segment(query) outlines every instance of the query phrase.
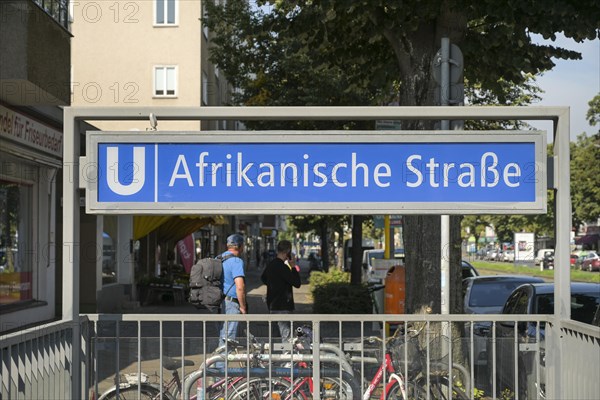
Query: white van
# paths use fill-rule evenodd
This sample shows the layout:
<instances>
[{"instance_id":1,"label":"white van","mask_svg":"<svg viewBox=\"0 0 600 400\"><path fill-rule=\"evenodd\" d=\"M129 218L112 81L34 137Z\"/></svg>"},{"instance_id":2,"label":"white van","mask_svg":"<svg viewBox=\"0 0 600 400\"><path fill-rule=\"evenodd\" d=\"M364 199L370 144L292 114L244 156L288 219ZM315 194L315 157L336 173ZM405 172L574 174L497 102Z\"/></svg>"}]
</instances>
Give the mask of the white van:
<instances>
[{"instance_id":1,"label":"white van","mask_svg":"<svg viewBox=\"0 0 600 400\"><path fill-rule=\"evenodd\" d=\"M550 253L552 256L554 253L554 249L539 249L536 256L534 259L535 265L539 265L542 260L543 260L546 253Z\"/></svg>"}]
</instances>

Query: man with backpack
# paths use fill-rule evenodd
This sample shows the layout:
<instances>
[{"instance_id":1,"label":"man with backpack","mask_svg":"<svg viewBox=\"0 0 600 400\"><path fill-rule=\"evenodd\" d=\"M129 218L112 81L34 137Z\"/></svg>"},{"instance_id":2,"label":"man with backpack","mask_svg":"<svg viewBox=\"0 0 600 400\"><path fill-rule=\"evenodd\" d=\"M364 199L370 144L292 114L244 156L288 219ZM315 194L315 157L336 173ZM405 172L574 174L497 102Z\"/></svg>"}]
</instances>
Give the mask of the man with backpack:
<instances>
[{"instance_id":1,"label":"man with backpack","mask_svg":"<svg viewBox=\"0 0 600 400\"><path fill-rule=\"evenodd\" d=\"M227 237L227 251L222 254L223 260L223 292L225 296L222 307L224 314L247 314L247 306L245 288L245 277L244 262L240 257L243 252L244 240L243 236L239 234L233 234ZM223 345L226 339L236 340L238 321L230 321L224 323L220 335L219 346Z\"/></svg>"}]
</instances>

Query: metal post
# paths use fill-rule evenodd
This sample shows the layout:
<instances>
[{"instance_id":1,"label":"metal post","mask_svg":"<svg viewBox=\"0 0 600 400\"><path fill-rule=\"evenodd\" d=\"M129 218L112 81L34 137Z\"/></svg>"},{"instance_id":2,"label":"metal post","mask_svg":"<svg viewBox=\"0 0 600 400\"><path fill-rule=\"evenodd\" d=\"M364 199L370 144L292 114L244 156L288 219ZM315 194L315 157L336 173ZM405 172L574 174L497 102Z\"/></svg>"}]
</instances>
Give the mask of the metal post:
<instances>
[{"instance_id":1,"label":"metal post","mask_svg":"<svg viewBox=\"0 0 600 400\"><path fill-rule=\"evenodd\" d=\"M389 259L393 257L393 255L391 252L391 247L390 243L394 240L390 236L391 231L390 226L391 228L390 219L390 215L385 215L384 218L384 238L385 242L384 249L384 257L385 259Z\"/></svg>"},{"instance_id":2,"label":"metal post","mask_svg":"<svg viewBox=\"0 0 600 400\"><path fill-rule=\"evenodd\" d=\"M449 250L450 222L449 215L442 215L441 218L441 283L441 314L449 314L450 300L450 264L449 266L450 254ZM449 38L442 38L441 43L441 53L442 57L441 64L441 106L449 106L450 69L449 61L450 53L450 43ZM441 120L441 126L442 130L449 130L449 120Z\"/></svg>"},{"instance_id":3,"label":"metal post","mask_svg":"<svg viewBox=\"0 0 600 400\"><path fill-rule=\"evenodd\" d=\"M554 375L553 379L555 392L552 398L566 398L563 392L562 379L564 378L562 368L562 356L564 349L564 344L560 339L562 322L571 318L570 262L569 258L570 250L571 211L570 202L570 145L569 140L570 126L569 111L568 109L559 116L558 121L554 123L554 146L556 157L554 175L556 191L555 199L556 203L556 233L555 266L554 270L555 280L555 332L552 336L554 343L547 344L553 349L553 361Z\"/></svg>"},{"instance_id":4,"label":"metal post","mask_svg":"<svg viewBox=\"0 0 600 400\"><path fill-rule=\"evenodd\" d=\"M81 387L81 367L80 363L81 347L81 336L79 321L79 249L80 227L79 202L79 156L80 142L79 123L75 119L71 109L67 107L64 111L64 141L63 170L63 267L62 320L72 322L72 349L71 398L84 398Z\"/></svg>"}]
</instances>

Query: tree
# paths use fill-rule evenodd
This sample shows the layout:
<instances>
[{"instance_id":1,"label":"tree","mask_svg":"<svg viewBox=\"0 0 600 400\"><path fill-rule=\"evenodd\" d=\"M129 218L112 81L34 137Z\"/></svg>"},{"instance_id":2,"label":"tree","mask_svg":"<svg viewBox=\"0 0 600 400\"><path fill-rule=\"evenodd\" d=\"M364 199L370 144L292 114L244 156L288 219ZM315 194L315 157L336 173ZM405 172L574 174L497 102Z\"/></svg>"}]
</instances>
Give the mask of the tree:
<instances>
[{"instance_id":1,"label":"tree","mask_svg":"<svg viewBox=\"0 0 600 400\"><path fill-rule=\"evenodd\" d=\"M246 1L228 1L224 7L208 7L208 27L217 35L212 52L213 59L234 85L242 89L238 101L247 105L376 105L395 100L404 106L435 105L430 64L444 35L460 46L465 56L465 80L471 85L478 85L479 91L493 93L500 104L512 104L505 89L527 83L530 77L553 67L552 58L579 59L578 53L554 46L533 44L532 34L537 33L552 40L559 31L578 41L597 38L597 22L600 18L600 6L596 0L569 1L561 0L550 2L534 0L528 2L487 0L474 2L461 0L403 1L278 0L267 13L261 7L267 3L259 0L256 7L244 6ZM413 313L432 303L436 313L440 310L440 283L435 277L440 276L439 216L406 216L404 220L407 274L407 310ZM460 281L460 216L452 216L451 221L451 264L453 268L450 312L462 312ZM403 129L432 129L432 122L403 120ZM300 122L286 122L279 126L298 127Z\"/></svg>"},{"instance_id":2,"label":"tree","mask_svg":"<svg viewBox=\"0 0 600 400\"><path fill-rule=\"evenodd\" d=\"M588 101L589 108L586 116L588 121L591 126L595 126L600 124L600 93L593 98L589 103ZM600 129L598 133L600 136ZM597 139L600 140L600 138Z\"/></svg>"},{"instance_id":3,"label":"tree","mask_svg":"<svg viewBox=\"0 0 600 400\"><path fill-rule=\"evenodd\" d=\"M486 227L490 226L488 216L474 215L470 215L464 217L461 223L462 229L465 233L464 238L469 238L465 235L468 229L469 235L473 235L478 244L482 232L485 232Z\"/></svg>"},{"instance_id":4,"label":"tree","mask_svg":"<svg viewBox=\"0 0 600 400\"><path fill-rule=\"evenodd\" d=\"M600 216L600 134L593 136L587 136L584 132L577 137L577 141L571 143L571 191L573 222L575 228L584 222L597 221Z\"/></svg>"},{"instance_id":5,"label":"tree","mask_svg":"<svg viewBox=\"0 0 600 400\"><path fill-rule=\"evenodd\" d=\"M298 232L314 232L319 235L320 240L322 261L324 270L328 272L330 265L334 265L335 255L333 251L335 247L334 242L335 233L338 232L338 237L343 238L343 226L348 225L349 221L348 216L328 216L308 215L306 216L290 216L289 221Z\"/></svg>"}]
</instances>

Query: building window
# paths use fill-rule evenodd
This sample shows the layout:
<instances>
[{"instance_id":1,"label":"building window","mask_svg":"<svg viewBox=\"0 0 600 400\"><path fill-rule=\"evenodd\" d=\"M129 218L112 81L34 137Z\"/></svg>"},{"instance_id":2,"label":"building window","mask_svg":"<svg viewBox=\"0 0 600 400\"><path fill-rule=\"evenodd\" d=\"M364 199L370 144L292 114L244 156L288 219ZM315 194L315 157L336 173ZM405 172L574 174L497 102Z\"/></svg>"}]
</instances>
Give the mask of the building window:
<instances>
[{"instance_id":1,"label":"building window","mask_svg":"<svg viewBox=\"0 0 600 400\"><path fill-rule=\"evenodd\" d=\"M173 66L155 66L154 69L154 95L157 97L175 97L177 94L177 67Z\"/></svg>"},{"instance_id":2,"label":"building window","mask_svg":"<svg viewBox=\"0 0 600 400\"><path fill-rule=\"evenodd\" d=\"M32 214L34 209L33 198L33 185L8 181L0 179L0 305L10 304L33 299L33 266L32 257L33 245L32 241L33 233L33 223Z\"/></svg>"},{"instance_id":3,"label":"building window","mask_svg":"<svg viewBox=\"0 0 600 400\"><path fill-rule=\"evenodd\" d=\"M178 17L177 13L178 9L178 0L155 0L155 25L176 25L178 21Z\"/></svg>"},{"instance_id":4,"label":"building window","mask_svg":"<svg viewBox=\"0 0 600 400\"><path fill-rule=\"evenodd\" d=\"M48 14L58 23L66 29L68 29L69 20L68 16L69 8L69 4L68 0L33 0L39 6Z\"/></svg>"}]
</instances>

